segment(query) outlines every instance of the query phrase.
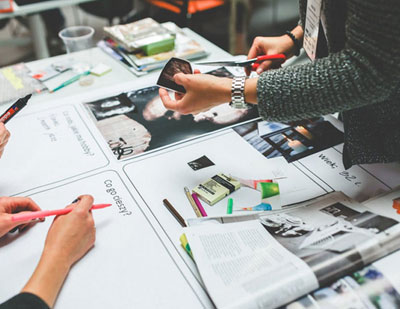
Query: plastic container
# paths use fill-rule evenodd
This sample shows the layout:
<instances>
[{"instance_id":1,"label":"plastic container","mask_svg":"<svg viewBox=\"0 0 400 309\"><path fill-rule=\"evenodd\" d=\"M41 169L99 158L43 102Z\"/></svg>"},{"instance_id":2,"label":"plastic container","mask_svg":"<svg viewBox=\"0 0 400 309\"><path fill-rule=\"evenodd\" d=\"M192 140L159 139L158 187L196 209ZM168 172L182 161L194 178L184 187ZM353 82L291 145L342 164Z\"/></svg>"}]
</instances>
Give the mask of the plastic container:
<instances>
[{"instance_id":1,"label":"plastic container","mask_svg":"<svg viewBox=\"0 0 400 309\"><path fill-rule=\"evenodd\" d=\"M74 26L63 29L59 32L59 36L63 41L66 47L67 53L69 53L84 50L93 47L93 40L94 28L87 26Z\"/></svg>"}]
</instances>

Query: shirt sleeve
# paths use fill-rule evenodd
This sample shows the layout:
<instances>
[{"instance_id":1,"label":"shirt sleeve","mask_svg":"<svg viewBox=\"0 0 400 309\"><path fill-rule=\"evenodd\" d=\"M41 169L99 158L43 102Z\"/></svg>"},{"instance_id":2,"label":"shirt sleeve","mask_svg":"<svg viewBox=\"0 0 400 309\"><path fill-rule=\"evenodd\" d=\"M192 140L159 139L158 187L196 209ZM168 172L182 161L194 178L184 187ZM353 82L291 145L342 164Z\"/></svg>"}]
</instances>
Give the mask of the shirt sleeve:
<instances>
[{"instance_id":1,"label":"shirt sleeve","mask_svg":"<svg viewBox=\"0 0 400 309\"><path fill-rule=\"evenodd\" d=\"M367 105L386 101L395 95L400 84L399 76L400 68L400 24L397 19L400 14L400 1L396 0L377 1L373 0L347 0L347 16L345 22L346 43L342 50L308 64L267 71L260 75L257 85L257 95L260 115L265 119L272 121L283 121L298 120L348 110Z\"/></svg>"},{"instance_id":2,"label":"shirt sleeve","mask_svg":"<svg viewBox=\"0 0 400 309\"><path fill-rule=\"evenodd\" d=\"M20 293L0 305L0 309L50 309L48 305L39 297L33 294L29 293Z\"/></svg>"}]
</instances>

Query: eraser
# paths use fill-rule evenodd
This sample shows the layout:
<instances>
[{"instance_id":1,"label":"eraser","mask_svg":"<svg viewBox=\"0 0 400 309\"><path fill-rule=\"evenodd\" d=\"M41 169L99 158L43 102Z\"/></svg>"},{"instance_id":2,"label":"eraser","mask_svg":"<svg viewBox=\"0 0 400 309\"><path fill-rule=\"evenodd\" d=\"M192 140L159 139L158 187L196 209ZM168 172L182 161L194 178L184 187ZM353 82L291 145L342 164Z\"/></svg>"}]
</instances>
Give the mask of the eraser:
<instances>
[{"instance_id":1,"label":"eraser","mask_svg":"<svg viewBox=\"0 0 400 309\"><path fill-rule=\"evenodd\" d=\"M101 76L111 71L112 69L111 67L103 63L99 63L92 69L91 70L91 74L98 76Z\"/></svg>"},{"instance_id":2,"label":"eraser","mask_svg":"<svg viewBox=\"0 0 400 309\"><path fill-rule=\"evenodd\" d=\"M233 178L224 174L220 173L220 174L214 176L202 183L195 187L192 191L196 193L199 197L201 199L211 206L218 202L231 193L239 189L241 185L240 182Z\"/></svg>"}]
</instances>

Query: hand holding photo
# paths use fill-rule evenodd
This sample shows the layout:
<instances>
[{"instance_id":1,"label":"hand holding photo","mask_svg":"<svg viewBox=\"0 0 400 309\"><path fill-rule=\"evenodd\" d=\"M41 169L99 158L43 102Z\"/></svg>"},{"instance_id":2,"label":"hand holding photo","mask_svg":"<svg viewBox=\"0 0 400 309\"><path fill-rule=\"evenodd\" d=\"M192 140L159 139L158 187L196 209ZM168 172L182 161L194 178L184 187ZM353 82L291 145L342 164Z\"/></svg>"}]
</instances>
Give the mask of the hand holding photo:
<instances>
[{"instance_id":1,"label":"hand holding photo","mask_svg":"<svg viewBox=\"0 0 400 309\"><path fill-rule=\"evenodd\" d=\"M157 85L174 91L182 93L187 93L184 87L175 83L174 79L174 75L178 73L191 74L193 73L190 63L188 61L178 58L172 57L167 63L164 67L161 73L157 82Z\"/></svg>"}]
</instances>

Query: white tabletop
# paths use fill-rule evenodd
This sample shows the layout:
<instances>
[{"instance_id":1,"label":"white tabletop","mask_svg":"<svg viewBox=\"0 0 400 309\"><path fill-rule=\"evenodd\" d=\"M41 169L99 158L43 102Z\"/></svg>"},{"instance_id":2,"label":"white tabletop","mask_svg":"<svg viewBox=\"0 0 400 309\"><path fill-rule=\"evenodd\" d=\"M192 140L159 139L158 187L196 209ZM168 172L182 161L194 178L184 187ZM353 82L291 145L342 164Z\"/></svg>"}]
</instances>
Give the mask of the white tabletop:
<instances>
[{"instance_id":1,"label":"white tabletop","mask_svg":"<svg viewBox=\"0 0 400 309\"><path fill-rule=\"evenodd\" d=\"M75 95L92 97L96 93L105 93L108 89L112 92L124 91L133 89L137 83L155 83L161 70L157 70L141 77L137 77L132 73L122 64L118 61L114 59L99 48L96 48L39 60L27 63L27 66L32 70L41 69L45 68L55 62L71 58L79 62L87 63L93 66L99 63L103 63L111 67L112 71L100 77L94 76L94 82L89 86L82 86L77 82L69 85L53 93L46 92L39 95L35 95L31 100L29 105L51 100L56 100ZM226 59L232 57L230 54L205 39L189 29L185 27L184 32L197 41L209 52L209 56L203 59L211 60ZM53 84L60 84L71 77L64 73L50 81Z\"/></svg>"}]
</instances>

